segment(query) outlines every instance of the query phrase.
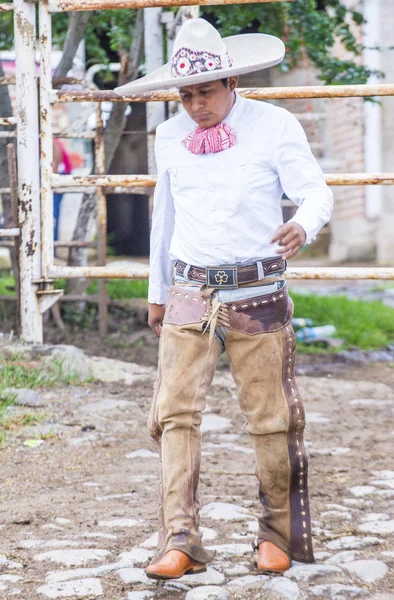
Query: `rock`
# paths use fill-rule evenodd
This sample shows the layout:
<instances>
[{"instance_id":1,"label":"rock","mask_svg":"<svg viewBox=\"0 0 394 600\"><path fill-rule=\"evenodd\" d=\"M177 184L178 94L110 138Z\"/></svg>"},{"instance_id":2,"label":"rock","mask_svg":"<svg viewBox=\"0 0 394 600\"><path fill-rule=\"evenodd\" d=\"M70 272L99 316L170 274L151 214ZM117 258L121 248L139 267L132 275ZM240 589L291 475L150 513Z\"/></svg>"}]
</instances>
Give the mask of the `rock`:
<instances>
[{"instance_id":1,"label":"rock","mask_svg":"<svg viewBox=\"0 0 394 600\"><path fill-rule=\"evenodd\" d=\"M139 568L123 568L116 572L125 584L133 583L137 583L150 584L152 581L146 575L143 569Z\"/></svg>"},{"instance_id":2,"label":"rock","mask_svg":"<svg viewBox=\"0 0 394 600\"><path fill-rule=\"evenodd\" d=\"M348 506L352 506L359 507L364 504L364 500L363 499L351 498L345 498L347 499L343 499L343 503L347 505Z\"/></svg>"},{"instance_id":3,"label":"rock","mask_svg":"<svg viewBox=\"0 0 394 600\"><path fill-rule=\"evenodd\" d=\"M128 592L128 595L127 600L145 600L154 596L154 593L151 591L144 590L142 591Z\"/></svg>"},{"instance_id":4,"label":"rock","mask_svg":"<svg viewBox=\"0 0 394 600\"><path fill-rule=\"evenodd\" d=\"M346 512L349 510L348 508L343 506L339 504L331 503L329 503L325 505L328 511L329 510L336 510Z\"/></svg>"},{"instance_id":5,"label":"rock","mask_svg":"<svg viewBox=\"0 0 394 600\"><path fill-rule=\"evenodd\" d=\"M191 585L205 585L203 586L212 585L221 585L225 579L224 575L212 567L208 566L206 572L196 574L186 575L180 578L179 581L186 584Z\"/></svg>"},{"instance_id":6,"label":"rock","mask_svg":"<svg viewBox=\"0 0 394 600\"><path fill-rule=\"evenodd\" d=\"M259 526L257 519L253 521L250 521L247 523L248 529L251 532L256 533L258 532Z\"/></svg>"},{"instance_id":7,"label":"rock","mask_svg":"<svg viewBox=\"0 0 394 600\"><path fill-rule=\"evenodd\" d=\"M81 578L101 576L121 568L125 568L131 566L121 563L111 563L113 564L102 565L95 567L74 569L57 571L52 571L47 574L46 579L47 583L57 583Z\"/></svg>"},{"instance_id":8,"label":"rock","mask_svg":"<svg viewBox=\"0 0 394 600\"><path fill-rule=\"evenodd\" d=\"M231 425L231 421L227 418L214 414L203 414L201 426L201 432L204 433L228 429Z\"/></svg>"},{"instance_id":9,"label":"rock","mask_svg":"<svg viewBox=\"0 0 394 600\"><path fill-rule=\"evenodd\" d=\"M230 588L231 591L235 591L235 589L253 589L257 587L261 587L261 584L270 578L266 575L245 575L247 576L240 577L232 580L227 583L227 588Z\"/></svg>"},{"instance_id":10,"label":"rock","mask_svg":"<svg viewBox=\"0 0 394 600\"><path fill-rule=\"evenodd\" d=\"M52 347L49 356L44 357L43 368L49 375L61 381L69 382L73 380L82 382L91 379L93 374L90 364L91 360L80 349L70 345L58 345Z\"/></svg>"},{"instance_id":11,"label":"rock","mask_svg":"<svg viewBox=\"0 0 394 600\"><path fill-rule=\"evenodd\" d=\"M380 479L385 479L390 480L394 479L394 471L388 470L376 470L378 471L373 471L374 478L375 477L376 477Z\"/></svg>"},{"instance_id":12,"label":"rock","mask_svg":"<svg viewBox=\"0 0 394 600\"><path fill-rule=\"evenodd\" d=\"M345 536L328 542L325 545L328 549L333 550L339 550L356 549L367 546L372 545L379 545L383 541L376 537L365 537L349 536Z\"/></svg>"},{"instance_id":13,"label":"rock","mask_svg":"<svg viewBox=\"0 0 394 600\"><path fill-rule=\"evenodd\" d=\"M143 542L139 545L143 548L156 548L158 545L158 532L155 532L148 538Z\"/></svg>"},{"instance_id":14,"label":"rock","mask_svg":"<svg viewBox=\"0 0 394 600\"><path fill-rule=\"evenodd\" d=\"M349 489L349 490L354 496L358 497L362 497L367 496L372 494L376 491L376 487L372 486L355 486Z\"/></svg>"},{"instance_id":15,"label":"rock","mask_svg":"<svg viewBox=\"0 0 394 600\"><path fill-rule=\"evenodd\" d=\"M249 569L244 565L235 565L228 568L225 568L224 571L228 576L240 576L245 575L249 573Z\"/></svg>"},{"instance_id":16,"label":"rock","mask_svg":"<svg viewBox=\"0 0 394 600\"><path fill-rule=\"evenodd\" d=\"M349 405L354 407L361 408L374 408L378 410L383 410L390 406L394 405L394 400L387 400L365 399L356 399L349 401Z\"/></svg>"},{"instance_id":17,"label":"rock","mask_svg":"<svg viewBox=\"0 0 394 600\"><path fill-rule=\"evenodd\" d=\"M353 518L351 513L349 512L345 512L336 510L332 510L330 511L324 511L320 513L320 517L323 519L335 519L346 520L350 520Z\"/></svg>"},{"instance_id":18,"label":"rock","mask_svg":"<svg viewBox=\"0 0 394 600\"><path fill-rule=\"evenodd\" d=\"M243 532L241 533L233 533L231 536L231 538L237 540L241 540L245 541L250 540L251 543L252 541L256 536L255 534L247 532Z\"/></svg>"},{"instance_id":19,"label":"rock","mask_svg":"<svg viewBox=\"0 0 394 600\"><path fill-rule=\"evenodd\" d=\"M63 525L67 525L72 524L72 520L62 517L57 517L54 519L58 524Z\"/></svg>"},{"instance_id":20,"label":"rock","mask_svg":"<svg viewBox=\"0 0 394 600\"><path fill-rule=\"evenodd\" d=\"M347 550L349 551L343 551L332 556L325 561L326 564L341 565L342 563L349 562L356 560L360 553L356 551L352 550Z\"/></svg>"},{"instance_id":21,"label":"rock","mask_svg":"<svg viewBox=\"0 0 394 600\"><path fill-rule=\"evenodd\" d=\"M205 527L200 527L199 529L202 534L202 542L211 541L217 538L217 534L214 529ZM158 533L156 532L153 534L143 542L140 545L141 548L157 548L158 544Z\"/></svg>"},{"instance_id":22,"label":"rock","mask_svg":"<svg viewBox=\"0 0 394 600\"><path fill-rule=\"evenodd\" d=\"M339 456L344 455L350 452L350 448L344 447L333 447L335 448L331 448L313 449L309 450L309 454L312 456L316 455L329 456Z\"/></svg>"},{"instance_id":23,"label":"rock","mask_svg":"<svg viewBox=\"0 0 394 600\"><path fill-rule=\"evenodd\" d=\"M319 551L314 553L315 559L318 561L323 561L323 560L331 557L331 553L323 551Z\"/></svg>"},{"instance_id":24,"label":"rock","mask_svg":"<svg viewBox=\"0 0 394 600\"><path fill-rule=\"evenodd\" d=\"M384 521L389 520L389 516L387 514L383 513L368 513L370 514L365 514L361 516L360 520L363 522L380 521Z\"/></svg>"},{"instance_id":25,"label":"rock","mask_svg":"<svg viewBox=\"0 0 394 600\"><path fill-rule=\"evenodd\" d=\"M336 574L343 574L342 570L337 566L322 564L296 564L284 573L284 577L286 577L290 579L294 579L298 581L306 581L313 580L317 578L329 575Z\"/></svg>"},{"instance_id":26,"label":"rock","mask_svg":"<svg viewBox=\"0 0 394 600\"><path fill-rule=\"evenodd\" d=\"M390 534L394 533L394 520L382 521L377 521L367 522L358 526L358 530L367 533L373 533L382 535L386 534Z\"/></svg>"},{"instance_id":27,"label":"rock","mask_svg":"<svg viewBox=\"0 0 394 600\"><path fill-rule=\"evenodd\" d=\"M6 555L2 554L0 554L0 566L5 568L8 569L19 569L24 567L21 563L12 561L8 559Z\"/></svg>"},{"instance_id":28,"label":"rock","mask_svg":"<svg viewBox=\"0 0 394 600\"><path fill-rule=\"evenodd\" d=\"M150 450L146 449L139 449L125 455L126 458L159 458L159 454Z\"/></svg>"},{"instance_id":29,"label":"rock","mask_svg":"<svg viewBox=\"0 0 394 600\"><path fill-rule=\"evenodd\" d=\"M235 556L243 556L252 553L252 544L223 544L221 545L217 545L207 546L207 550L211 552L215 552L222 557Z\"/></svg>"},{"instance_id":30,"label":"rock","mask_svg":"<svg viewBox=\"0 0 394 600\"><path fill-rule=\"evenodd\" d=\"M48 598L52 599L63 598L73 598L97 597L102 596L103 592L102 586L99 579L91 578L86 579L76 580L67 582L46 584L37 589L37 592L44 595Z\"/></svg>"},{"instance_id":31,"label":"rock","mask_svg":"<svg viewBox=\"0 0 394 600\"><path fill-rule=\"evenodd\" d=\"M108 527L119 528L121 529L127 527L135 527L140 524L144 522L143 520L139 519L127 519L117 518L119 519L115 519L106 521L99 521L98 525L101 527Z\"/></svg>"},{"instance_id":32,"label":"rock","mask_svg":"<svg viewBox=\"0 0 394 600\"><path fill-rule=\"evenodd\" d=\"M174 590L179 591L188 591L191 589L188 585L181 583L178 581L171 580L167 582L165 582L163 587L167 590L174 591Z\"/></svg>"},{"instance_id":33,"label":"rock","mask_svg":"<svg viewBox=\"0 0 394 600\"><path fill-rule=\"evenodd\" d=\"M96 500L98 501L102 501L114 499L121 499L126 498L135 497L135 492L127 492L129 493L119 494L112 494L104 496L96 496Z\"/></svg>"},{"instance_id":34,"label":"rock","mask_svg":"<svg viewBox=\"0 0 394 600\"><path fill-rule=\"evenodd\" d=\"M5 575L0 575L0 581L5 581L14 583L23 579L21 576L14 575L10 574L3 574Z\"/></svg>"},{"instance_id":35,"label":"rock","mask_svg":"<svg viewBox=\"0 0 394 600\"><path fill-rule=\"evenodd\" d=\"M121 553L119 556L120 561L127 561L131 563L136 566L147 563L154 553L153 551L142 548L135 547L130 551Z\"/></svg>"},{"instance_id":36,"label":"rock","mask_svg":"<svg viewBox=\"0 0 394 600\"><path fill-rule=\"evenodd\" d=\"M14 388L5 388L2 393L2 398L8 398L12 397L15 404L35 408L44 406L44 402L40 396L36 391L32 389L20 388Z\"/></svg>"},{"instance_id":37,"label":"rock","mask_svg":"<svg viewBox=\"0 0 394 600\"><path fill-rule=\"evenodd\" d=\"M96 381L107 382L121 382L127 385L133 385L139 382L147 380L151 376L154 371L153 367L147 367L129 362L121 361L104 357L95 356L90 358L90 362L89 365L91 370L92 376Z\"/></svg>"},{"instance_id":38,"label":"rock","mask_svg":"<svg viewBox=\"0 0 394 600\"><path fill-rule=\"evenodd\" d=\"M205 527L200 527L199 529L202 534L202 542L211 541L217 538L217 533L214 529Z\"/></svg>"},{"instance_id":39,"label":"rock","mask_svg":"<svg viewBox=\"0 0 394 600\"><path fill-rule=\"evenodd\" d=\"M229 593L224 589L220 587L211 585L213 586L199 587L189 591L185 596L185 600L229 600Z\"/></svg>"},{"instance_id":40,"label":"rock","mask_svg":"<svg viewBox=\"0 0 394 600\"><path fill-rule=\"evenodd\" d=\"M278 577L271 580L263 586L263 590L267 590L272 591L286 599L291 600L298 600L300 597L300 590L295 582Z\"/></svg>"},{"instance_id":41,"label":"rock","mask_svg":"<svg viewBox=\"0 0 394 600\"><path fill-rule=\"evenodd\" d=\"M236 390L236 385L233 378L231 374L227 372L218 371L217 373L216 371L212 384L212 386L218 386L223 389L223 388L226 389L230 390L232 389Z\"/></svg>"},{"instance_id":42,"label":"rock","mask_svg":"<svg viewBox=\"0 0 394 600\"><path fill-rule=\"evenodd\" d=\"M74 566L85 565L91 562L100 561L108 556L110 552L105 550L89 549L75 549L71 550L56 550L36 555L32 558L37 561L48 561L60 563L69 566Z\"/></svg>"},{"instance_id":43,"label":"rock","mask_svg":"<svg viewBox=\"0 0 394 600\"><path fill-rule=\"evenodd\" d=\"M378 580L383 578L387 573L389 569L385 563L381 561L377 560L356 560L356 561L343 564L343 568L350 573L357 575L361 579L366 582L374 582Z\"/></svg>"},{"instance_id":44,"label":"rock","mask_svg":"<svg viewBox=\"0 0 394 600\"><path fill-rule=\"evenodd\" d=\"M317 412L311 412L306 414L306 422L309 423L329 423L330 419L326 417L324 417L321 413Z\"/></svg>"},{"instance_id":45,"label":"rock","mask_svg":"<svg viewBox=\"0 0 394 600\"><path fill-rule=\"evenodd\" d=\"M125 400L117 399L119 400L111 399L104 399L97 402L90 402L86 404L80 406L80 411L86 412L90 414L94 414L98 412L117 411L124 412L125 410L129 410L136 406L135 402Z\"/></svg>"},{"instance_id":46,"label":"rock","mask_svg":"<svg viewBox=\"0 0 394 600\"><path fill-rule=\"evenodd\" d=\"M232 520L237 521L243 520L250 519L250 515L247 509L241 506L234 504L225 503L217 502L212 502L202 507L200 512L201 516L212 519L217 520L223 520L228 521Z\"/></svg>"},{"instance_id":47,"label":"rock","mask_svg":"<svg viewBox=\"0 0 394 600\"><path fill-rule=\"evenodd\" d=\"M83 545L89 545L89 542L80 542L73 540L48 540L46 541L42 540L38 540L30 539L21 541L18 545L19 548L23 548L28 549L39 547L48 548L77 547Z\"/></svg>"},{"instance_id":48,"label":"rock","mask_svg":"<svg viewBox=\"0 0 394 600\"><path fill-rule=\"evenodd\" d=\"M385 479L378 479L380 480L375 480L371 481L371 484L375 486L380 486L387 487L393 489L394 489L394 479L389 479L391 480Z\"/></svg>"},{"instance_id":49,"label":"rock","mask_svg":"<svg viewBox=\"0 0 394 600\"><path fill-rule=\"evenodd\" d=\"M308 591L314 595L321 598L331 598L331 600L347 600L353 598L358 598L364 596L369 596L369 592L365 589L358 587L354 586L350 586L339 584L326 584L311 587Z\"/></svg>"},{"instance_id":50,"label":"rock","mask_svg":"<svg viewBox=\"0 0 394 600\"><path fill-rule=\"evenodd\" d=\"M382 551L381 553L382 555L390 558L394 558L394 551Z\"/></svg>"},{"instance_id":51,"label":"rock","mask_svg":"<svg viewBox=\"0 0 394 600\"><path fill-rule=\"evenodd\" d=\"M219 443L206 443L204 444L204 448L208 448L215 449L220 452L221 449L226 448L224 449L229 449L235 452L240 452L246 454L254 454L254 450L252 448L244 446L237 445L231 442L223 442Z\"/></svg>"}]
</instances>

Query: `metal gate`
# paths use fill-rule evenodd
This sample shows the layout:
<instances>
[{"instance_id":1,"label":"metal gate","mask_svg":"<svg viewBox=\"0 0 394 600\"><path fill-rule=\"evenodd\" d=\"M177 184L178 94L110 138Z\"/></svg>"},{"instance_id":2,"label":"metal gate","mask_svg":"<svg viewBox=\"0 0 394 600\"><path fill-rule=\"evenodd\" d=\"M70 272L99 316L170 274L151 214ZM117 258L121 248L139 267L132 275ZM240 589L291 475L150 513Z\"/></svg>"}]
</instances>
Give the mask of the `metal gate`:
<instances>
[{"instance_id":1,"label":"metal gate","mask_svg":"<svg viewBox=\"0 0 394 600\"><path fill-rule=\"evenodd\" d=\"M154 187L157 178L147 175L104 175L104 148L102 135L101 102L149 102L178 100L178 92L158 92L120 97L113 92L93 90L83 91L57 91L52 88L51 61L52 38L51 29L51 13L62 11L157 7L195 5L197 0L38 0L34 3L23 0L14 0L13 4L0 4L0 11L14 10L16 66L18 189L19 199L19 227L0 231L0 237L20 236L20 262L21 329L24 341L42 343L42 315L56 300L60 292L53 289L53 281L60 278L148 278L148 269L135 270L126 268L116 269L105 265L105 219L106 205L105 188L129 188ZM98 190L99 266L59 266L54 264L53 219L53 189L58 187L82 191L93 186ZM52 173L52 107L55 102L97 102L96 174L87 176L58 175ZM394 96L394 84L375 85L350 85L239 89L242 96L259 100L299 98L332 98L382 96ZM320 268L288 268L287 275L289 279L394 279L394 268L354 268L342 267ZM394 185L394 173L345 173L325 176L329 185ZM36 4L39 10L39 35L41 54L39 100L37 96L37 79L35 63L36 37ZM198 0L199 5L239 4L283 1L277 0ZM15 119L0 119L0 125L12 125Z\"/></svg>"}]
</instances>

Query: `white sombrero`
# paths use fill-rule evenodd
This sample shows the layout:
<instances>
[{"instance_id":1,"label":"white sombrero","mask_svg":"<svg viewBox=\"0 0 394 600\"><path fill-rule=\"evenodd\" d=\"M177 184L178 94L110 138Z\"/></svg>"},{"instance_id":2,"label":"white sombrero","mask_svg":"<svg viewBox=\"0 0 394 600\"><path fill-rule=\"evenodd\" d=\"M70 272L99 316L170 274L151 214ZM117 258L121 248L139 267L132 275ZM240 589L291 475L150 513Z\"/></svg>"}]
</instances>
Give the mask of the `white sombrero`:
<instances>
[{"instance_id":1,"label":"white sombrero","mask_svg":"<svg viewBox=\"0 0 394 600\"><path fill-rule=\"evenodd\" d=\"M121 95L152 91L197 84L238 75L274 66L283 60L285 53L285 46L279 38L270 35L257 33L236 35L222 39L218 31L204 19L199 18L186 21L181 28L174 42L174 47L171 61L147 75L139 79L116 88L115 92Z\"/></svg>"}]
</instances>

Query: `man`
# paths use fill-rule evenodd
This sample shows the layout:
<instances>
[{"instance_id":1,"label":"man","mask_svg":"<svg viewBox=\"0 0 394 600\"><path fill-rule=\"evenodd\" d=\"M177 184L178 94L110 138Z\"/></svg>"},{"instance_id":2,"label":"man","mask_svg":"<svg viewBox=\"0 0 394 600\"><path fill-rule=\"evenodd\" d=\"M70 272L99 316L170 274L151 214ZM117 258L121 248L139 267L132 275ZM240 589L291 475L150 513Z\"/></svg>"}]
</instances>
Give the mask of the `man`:
<instances>
[{"instance_id":1,"label":"man","mask_svg":"<svg viewBox=\"0 0 394 600\"><path fill-rule=\"evenodd\" d=\"M304 412L294 377L295 336L290 324L292 307L283 276L287 259L295 255L305 242L311 241L332 213L332 197L320 169L312 155L301 126L291 114L276 106L242 98L235 92L239 74L271 66L283 60L284 46L279 39L261 34L235 36L222 40L218 32L202 18L185 22L177 37L171 63L131 84L116 89L120 93L178 87L184 112L158 126L156 142L158 173L152 226L149 295L149 324L161 339L158 376L149 422L150 433L159 444L161 459L161 486L159 548L146 573L150 578L167 579L203 571L211 558L200 542L197 489L199 476L201 414L220 352L227 352L255 454L262 512L255 546L258 551L257 563L259 571L281 573L290 567L292 558L304 562L313 562L307 482L307 460L303 443ZM283 225L280 201L284 191L299 207L293 219Z\"/></svg>"}]
</instances>

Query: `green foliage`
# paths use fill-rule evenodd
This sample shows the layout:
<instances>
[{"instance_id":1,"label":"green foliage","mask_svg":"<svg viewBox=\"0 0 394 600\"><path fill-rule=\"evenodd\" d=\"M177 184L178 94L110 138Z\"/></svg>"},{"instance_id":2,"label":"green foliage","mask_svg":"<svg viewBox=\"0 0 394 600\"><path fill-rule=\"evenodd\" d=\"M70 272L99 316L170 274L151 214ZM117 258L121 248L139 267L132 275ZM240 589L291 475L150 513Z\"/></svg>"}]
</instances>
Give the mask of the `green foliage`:
<instances>
[{"instance_id":1,"label":"green foliage","mask_svg":"<svg viewBox=\"0 0 394 600\"><path fill-rule=\"evenodd\" d=\"M81 332L88 333L93 326L97 313L97 308L94 306L88 306L83 310L76 310L70 306L65 306L62 315L65 323L66 323L70 326L72 331L76 331Z\"/></svg>"},{"instance_id":2,"label":"green foliage","mask_svg":"<svg viewBox=\"0 0 394 600\"><path fill-rule=\"evenodd\" d=\"M107 290L108 294L111 299L134 298L142 298L147 297L148 291L148 280L138 280L116 279L107 280ZM87 292L93 294L98 292L98 284L95 280L88 289Z\"/></svg>"},{"instance_id":3,"label":"green foliage","mask_svg":"<svg viewBox=\"0 0 394 600\"><path fill-rule=\"evenodd\" d=\"M40 366L24 365L19 363L24 362L22 357L19 361L17 355L11 359L0 361L0 394L6 388L26 388L33 389L52 382L48 381L48 377L46 373L45 374Z\"/></svg>"},{"instance_id":4,"label":"green foliage","mask_svg":"<svg viewBox=\"0 0 394 600\"><path fill-rule=\"evenodd\" d=\"M116 62L119 60L118 55L129 50L132 40L133 32L137 10L120 9L122 10L115 10L93 11L86 28L85 36L86 66L88 67L93 64L100 63L107 65L111 62ZM59 48L63 47L66 36L68 24L68 13L55 13L53 16L53 41ZM108 71L107 78L112 78L112 74Z\"/></svg>"},{"instance_id":5,"label":"green foliage","mask_svg":"<svg viewBox=\"0 0 394 600\"><path fill-rule=\"evenodd\" d=\"M11 296L15 295L15 281L13 275L7 271L8 272L0 272L0 296Z\"/></svg>"},{"instance_id":6,"label":"green foliage","mask_svg":"<svg viewBox=\"0 0 394 600\"><path fill-rule=\"evenodd\" d=\"M9 50L13 45L13 10L0 13L0 50ZM13 0L5 0L5 3L11 3ZM4 0L1 1L4 2Z\"/></svg>"},{"instance_id":7,"label":"green foliage","mask_svg":"<svg viewBox=\"0 0 394 600\"><path fill-rule=\"evenodd\" d=\"M295 317L311 318L317 326L329 324L335 325L338 337L345 340L345 346L355 346L364 350L378 349L394 343L394 310L378 301L372 301L351 300L343 296L331 296L303 295L291 293L295 306Z\"/></svg>"},{"instance_id":8,"label":"green foliage","mask_svg":"<svg viewBox=\"0 0 394 600\"><path fill-rule=\"evenodd\" d=\"M356 60L363 49L354 34L364 23L363 14L345 6L341 0L295 0L291 2L283 2L242 5L212 6L204 8L203 15L215 22L222 34L226 36L242 32L257 31L279 36L286 44L286 56L279 68L286 71L302 63L303 59L307 56L316 68L318 76L325 84L365 84L372 73L382 76L381 72L372 72L364 66L357 64ZM137 10L122 9L111 11L94 11L88 23L85 36L85 43L88 68L91 64L100 63L107 65L112 61L118 62L120 54L130 49ZM53 41L59 48L63 46L67 31L69 15L65 12L53 14ZM12 24L13 15L11 11L2 14L0 26L0 49L10 49L13 43ZM349 59L341 60L331 55L336 40L340 40L349 53ZM108 71L102 75L104 81L113 79L113 75Z\"/></svg>"},{"instance_id":9,"label":"green foliage","mask_svg":"<svg viewBox=\"0 0 394 600\"><path fill-rule=\"evenodd\" d=\"M355 84L366 83L372 71L356 63L355 58L362 52L362 46L357 40L353 32L364 23L363 14L345 7L340 0L326 0L322 9L318 10L316 0L295 0L291 2L243 5L233 5L210 7L205 9L206 16L214 18L222 34L226 36L251 31L257 31L278 36L286 42L286 56L280 67L284 72L302 63L303 58L307 56L316 67L318 76L326 84ZM340 40L351 56L348 60L340 60L331 55L336 40ZM374 74L382 75L379 71Z\"/></svg>"}]
</instances>

